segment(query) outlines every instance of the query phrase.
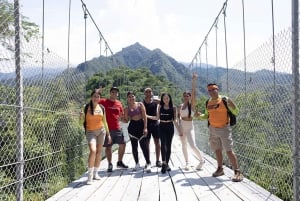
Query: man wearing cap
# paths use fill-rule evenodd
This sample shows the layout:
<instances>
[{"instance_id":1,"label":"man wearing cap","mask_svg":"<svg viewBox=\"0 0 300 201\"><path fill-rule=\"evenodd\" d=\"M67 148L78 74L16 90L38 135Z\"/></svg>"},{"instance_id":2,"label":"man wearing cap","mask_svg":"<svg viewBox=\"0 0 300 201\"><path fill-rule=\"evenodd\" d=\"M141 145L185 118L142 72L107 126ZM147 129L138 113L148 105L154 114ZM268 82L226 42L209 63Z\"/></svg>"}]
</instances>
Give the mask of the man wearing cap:
<instances>
[{"instance_id":1,"label":"man wearing cap","mask_svg":"<svg viewBox=\"0 0 300 201\"><path fill-rule=\"evenodd\" d=\"M210 136L209 139L211 147L214 151L216 155L216 158L218 167L216 171L211 176L216 177L224 175L223 166L223 160L222 149L225 149L234 171L234 176L232 177L232 181L237 182L242 181L243 177L239 168L236 155L233 150L232 128L231 128L229 123L230 121L226 107L223 101L222 102L222 97L219 93L219 89L217 85L212 83L207 85L207 89L210 96L205 109L205 113L200 115L200 119L208 119ZM225 96L227 103L228 109L236 116L239 111L235 104L234 104L232 100Z\"/></svg>"},{"instance_id":2,"label":"man wearing cap","mask_svg":"<svg viewBox=\"0 0 300 201\"><path fill-rule=\"evenodd\" d=\"M154 142L155 146L156 160L156 165L157 167L161 167L160 156L160 138L158 130L158 122L157 120L147 119L148 137L148 150L150 150L150 143L151 135L152 135ZM144 105L146 110L146 114L152 116L157 116L157 102L151 97L153 96L152 89L150 88L145 88L144 93L144 97L145 95L143 102Z\"/></svg>"},{"instance_id":3,"label":"man wearing cap","mask_svg":"<svg viewBox=\"0 0 300 201\"><path fill-rule=\"evenodd\" d=\"M112 87L110 90L110 98L104 99L100 99L99 104L102 104L105 108L107 121L111 137L111 141L110 145L107 138L106 138L103 146L106 147L105 151L108 162L108 172L112 172L113 168L113 166L111 162L112 160L112 146L113 144L117 144L119 145L118 154L118 158L117 167L120 168L128 168L128 166L124 164L122 160L125 150L126 143L125 142L123 133L120 124L120 119L124 117L124 112L122 104L118 99L117 101L119 90L117 87Z\"/></svg>"}]
</instances>

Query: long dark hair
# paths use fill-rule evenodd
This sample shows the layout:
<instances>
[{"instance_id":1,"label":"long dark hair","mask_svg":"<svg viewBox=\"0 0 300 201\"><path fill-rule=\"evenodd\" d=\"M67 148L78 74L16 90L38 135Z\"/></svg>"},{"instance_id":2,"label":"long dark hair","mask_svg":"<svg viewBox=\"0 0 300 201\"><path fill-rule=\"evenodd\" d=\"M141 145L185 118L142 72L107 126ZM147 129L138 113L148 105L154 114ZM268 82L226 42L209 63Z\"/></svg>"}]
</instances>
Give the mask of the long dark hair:
<instances>
[{"instance_id":1,"label":"long dark hair","mask_svg":"<svg viewBox=\"0 0 300 201\"><path fill-rule=\"evenodd\" d=\"M187 105L188 107L188 117L191 117L191 104L189 100ZM187 91L186 90L183 94L183 96L188 95L191 97L191 92Z\"/></svg>"},{"instance_id":2,"label":"long dark hair","mask_svg":"<svg viewBox=\"0 0 300 201\"><path fill-rule=\"evenodd\" d=\"M91 96L91 99L88 105L89 108L90 106L91 110L91 114L94 115L94 109L92 100L92 96L95 94L97 94L101 96L101 92L100 94L99 90L95 89L91 92L90 98Z\"/></svg>"},{"instance_id":3,"label":"long dark hair","mask_svg":"<svg viewBox=\"0 0 300 201\"><path fill-rule=\"evenodd\" d=\"M169 98L171 100L169 102L169 106L171 111L172 119L174 119L174 112L172 98L170 94L168 93L162 93L160 102L161 108L159 109L162 109L163 108L165 103L163 102L163 98L166 94Z\"/></svg>"}]
</instances>

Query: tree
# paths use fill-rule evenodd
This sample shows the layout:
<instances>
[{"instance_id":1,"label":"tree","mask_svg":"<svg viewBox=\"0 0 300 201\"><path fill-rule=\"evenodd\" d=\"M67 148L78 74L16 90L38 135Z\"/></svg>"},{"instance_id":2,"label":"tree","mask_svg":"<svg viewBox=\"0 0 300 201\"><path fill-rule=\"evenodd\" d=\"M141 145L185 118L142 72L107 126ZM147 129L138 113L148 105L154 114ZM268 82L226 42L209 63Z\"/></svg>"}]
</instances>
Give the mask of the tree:
<instances>
[{"instance_id":1,"label":"tree","mask_svg":"<svg viewBox=\"0 0 300 201\"><path fill-rule=\"evenodd\" d=\"M15 33L14 18L14 5L6 0L0 0L0 30L0 38L1 46L5 49L11 52L15 51L14 50L14 43L9 42L14 38ZM39 30L39 26L34 23L29 21L27 17L21 15L21 23L22 33L21 37L23 37L27 42L32 38L38 36ZM9 60L9 58L1 57L0 56L0 61L3 60Z\"/></svg>"}]
</instances>

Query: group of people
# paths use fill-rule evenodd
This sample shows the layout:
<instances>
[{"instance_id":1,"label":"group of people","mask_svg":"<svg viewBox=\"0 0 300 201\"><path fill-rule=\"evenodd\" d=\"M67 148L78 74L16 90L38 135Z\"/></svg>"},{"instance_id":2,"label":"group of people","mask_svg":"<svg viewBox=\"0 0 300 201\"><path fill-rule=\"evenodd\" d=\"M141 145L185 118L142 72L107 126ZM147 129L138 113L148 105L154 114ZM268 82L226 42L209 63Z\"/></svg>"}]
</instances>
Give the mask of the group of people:
<instances>
[{"instance_id":1,"label":"group of people","mask_svg":"<svg viewBox=\"0 0 300 201\"><path fill-rule=\"evenodd\" d=\"M146 172L151 172L150 149L150 140L152 135L155 146L156 166L161 168L161 174L171 170L169 163L171 155L171 147L174 134L176 128L181 140L183 154L185 161L184 169L189 170L191 166L187 149L187 144L189 144L199 162L196 166L196 170L200 170L205 162L200 150L196 147L193 119L208 119L210 135L209 140L212 148L215 152L218 166L216 171L211 175L215 177L224 175L222 150L225 149L234 171L233 181L240 181L244 178L238 166L237 158L232 148L233 144L229 122L229 117L221 96L218 93L218 85L209 83L207 87L210 98L203 114L196 110L196 86L197 74L194 73L192 77L192 90L183 93L183 103L178 107L174 106L170 93L162 93L159 101L153 99L153 92L151 88L145 88L144 93L144 98L142 102L137 102L134 92L130 91L127 94L127 107L123 108L122 104L118 99L119 89L115 87L110 88L110 98L100 98L101 89L96 89L92 91L90 103L86 107L84 114L80 118L85 120L86 137L90 151L88 161L88 177L87 184L91 184L93 180L100 179L98 171L100 165L102 146L105 147L105 152L108 163L108 172L112 172L113 168L112 159L112 144L118 144L118 155L117 168L129 168L122 162L126 144L120 124L120 122L128 123L128 133L131 144L133 157L135 162L134 170L140 169L140 163L138 155L138 145L140 145L146 163L145 168ZM238 115L238 109L235 105L232 100L227 97L228 107L234 115Z\"/></svg>"}]
</instances>

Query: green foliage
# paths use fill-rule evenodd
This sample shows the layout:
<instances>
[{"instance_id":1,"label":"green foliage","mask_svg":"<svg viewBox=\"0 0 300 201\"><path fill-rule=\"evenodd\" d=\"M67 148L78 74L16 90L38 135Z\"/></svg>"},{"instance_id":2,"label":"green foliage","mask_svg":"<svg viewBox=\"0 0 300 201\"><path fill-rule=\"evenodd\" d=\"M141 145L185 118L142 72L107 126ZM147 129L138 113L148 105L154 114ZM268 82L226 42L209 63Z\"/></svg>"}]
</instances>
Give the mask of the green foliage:
<instances>
[{"instance_id":1,"label":"green foliage","mask_svg":"<svg viewBox=\"0 0 300 201\"><path fill-rule=\"evenodd\" d=\"M56 192L58 188L66 185L81 175L86 171L86 157L87 147L81 126L78 125L78 114L75 118L71 115L78 107L79 102L75 102L71 97L73 91L68 90L68 85L61 79L57 79L57 82L48 85L48 91L43 87L33 86L26 86L24 92L24 106L31 106L24 110L23 134L24 153L24 200L42 200ZM8 186L0 196L1 199L8 200L15 200L15 187L17 164L17 156L19 152L17 143L16 122L16 114L15 107L9 107L9 105L4 104L0 106L1 120L0 152L5 154L0 154L0 166L2 166L0 174L0 180L1 186ZM4 92L8 92L6 98L1 101L11 105L15 105L15 90L7 86L1 86L0 90ZM56 90L53 93L49 90L52 88L61 90Z\"/></svg>"},{"instance_id":2,"label":"green foliage","mask_svg":"<svg viewBox=\"0 0 300 201\"><path fill-rule=\"evenodd\" d=\"M275 101L269 92L262 91L256 91L251 93L247 93L247 96L241 94L234 100L236 104L240 109L237 125L233 129L233 135L235 143L235 149L237 154L244 153L238 156L240 165L244 171L252 181L271 191L273 190L276 195L285 200L291 199L292 195L292 177L291 173L293 168L292 166L291 155L292 155L289 141L285 142L281 140L287 138L283 133L288 133L291 124L285 119L278 120L277 118L272 118L274 114L289 115L288 111L282 114L282 109L287 107L288 102L283 98L280 100ZM286 132L279 132L278 125L281 125L285 128L281 130ZM280 104L280 108L276 106Z\"/></svg>"},{"instance_id":3,"label":"green foliage","mask_svg":"<svg viewBox=\"0 0 300 201\"><path fill-rule=\"evenodd\" d=\"M179 104L181 100L181 95L183 91L176 86L176 84L168 81L163 77L156 76L152 74L150 70L146 68L138 68L133 70L127 67L119 67L121 68L111 70L105 73L99 72L90 77L88 81L87 86L86 102L90 99L90 95L92 90L101 86L103 88L102 97L109 97L109 91L112 86L117 86L120 90L119 96L122 103L126 105L127 99L127 91L134 91L136 95L138 101L142 100L144 96L144 89L147 87L152 87L154 95L159 95L163 92L167 92L171 94L175 104Z\"/></svg>"},{"instance_id":4,"label":"green foliage","mask_svg":"<svg viewBox=\"0 0 300 201\"><path fill-rule=\"evenodd\" d=\"M8 41L13 39L15 35L14 16L14 4L11 3L6 0L0 0L0 30L0 37L1 45L5 48L10 51L14 51L14 46L9 42ZM34 23L29 21L27 17L21 15L21 21L20 23L22 27L23 31L22 30L23 36L27 42L32 38L38 36L39 30L39 26ZM6 60L9 58L5 58L1 56L0 60Z\"/></svg>"}]
</instances>

